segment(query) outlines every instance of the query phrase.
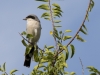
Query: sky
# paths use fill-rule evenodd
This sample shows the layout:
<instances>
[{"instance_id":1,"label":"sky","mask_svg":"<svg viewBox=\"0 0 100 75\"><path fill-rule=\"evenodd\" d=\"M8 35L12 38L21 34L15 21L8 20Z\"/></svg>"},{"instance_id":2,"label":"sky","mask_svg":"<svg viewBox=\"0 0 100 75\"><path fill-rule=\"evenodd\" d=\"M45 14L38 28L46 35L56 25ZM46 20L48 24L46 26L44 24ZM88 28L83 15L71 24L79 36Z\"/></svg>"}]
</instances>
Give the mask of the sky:
<instances>
[{"instance_id":1,"label":"sky","mask_svg":"<svg viewBox=\"0 0 100 75\"><path fill-rule=\"evenodd\" d=\"M38 16L41 22L42 28L41 38L40 39L38 43L39 47L43 49L44 45L54 45L54 40L50 34L48 33L52 30L52 26L50 21L45 20L42 18L41 17L42 13L46 11L37 8L40 4L44 4L40 2L36 2L35 0L0 0L0 40L0 65L2 65L5 61L6 63L6 69L8 74L12 69L18 69L19 71L14 74L19 75L20 75L23 73L26 75L27 75L31 72L33 68L37 63L33 62L32 63L30 68L25 67L23 66L24 60L24 56L25 48L22 44L21 42L22 38L19 34L18 32L22 33L21 32L26 30L26 21L23 20L26 16L30 14L34 14ZM80 57L82 61L84 68L85 72L85 75L88 75L89 73L87 69L85 68L88 66L93 66L99 70L100 70L100 65L99 67L100 61L99 59L100 55L100 41L99 43L100 37L99 33L100 31L100 9L100 1L98 0L94 0L95 4L94 8L93 8L92 12L89 13L89 22L86 21L85 24L88 30L88 35L85 35L81 33L79 33L86 41L87 42L83 43L79 41L75 40L71 43L75 45L75 54L73 58L70 58L67 60L68 68L64 69L69 72L75 71L77 75L82 75L82 67L79 58ZM61 15L64 15L60 18L62 27L61 30L71 29L72 31L73 32L67 35L69 35L74 36L77 31L82 23L82 22L84 18L89 1L90 0L50 0L53 2L51 3L56 3L60 4L61 8L62 9L64 13ZM67 43L71 40L64 42L65 45L67 45ZM1 75L1 71L0 73Z\"/></svg>"}]
</instances>

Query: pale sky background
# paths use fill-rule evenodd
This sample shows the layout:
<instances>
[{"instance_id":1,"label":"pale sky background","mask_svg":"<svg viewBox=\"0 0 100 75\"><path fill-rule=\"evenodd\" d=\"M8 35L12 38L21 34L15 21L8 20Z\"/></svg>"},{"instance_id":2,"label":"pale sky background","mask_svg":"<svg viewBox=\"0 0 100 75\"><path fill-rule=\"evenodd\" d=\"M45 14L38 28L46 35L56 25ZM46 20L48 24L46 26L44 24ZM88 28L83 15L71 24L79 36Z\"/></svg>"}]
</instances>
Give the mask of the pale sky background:
<instances>
[{"instance_id":1,"label":"pale sky background","mask_svg":"<svg viewBox=\"0 0 100 75\"><path fill-rule=\"evenodd\" d=\"M22 44L21 42L22 38L21 37L18 33L19 31L20 33L25 30L26 30L26 22L23 20L21 20L27 16L27 15L32 14L36 14L39 18L41 21L42 28L42 32L41 37L38 44L40 48L43 48L44 45L50 45L54 44L54 40L49 33L52 28L51 22L48 21L41 18L42 13L46 11L38 9L37 10L37 5L38 7L41 3L42 2L37 2L33 0L0 0L0 36L1 34L0 41L0 65L2 65L5 61L6 63L7 74L10 70L14 69L18 69L20 71L16 72L16 75L20 75L23 73L26 75L27 75L31 72L33 68L36 64L35 62L32 62L30 69L23 66L24 60L24 56L25 48ZM100 31L100 0L94 0L95 4L95 5L91 13L89 13L89 19L90 21L85 23L86 26L88 30L88 35L80 34L87 42L83 43L79 41L75 40L74 40L73 44L74 44L76 48L76 52L73 58L71 59L69 58L67 62L68 66L68 68L64 70L71 72L74 71L78 75L82 75L82 68L80 63L79 58L80 57L83 63L85 71L85 75L88 75L89 73L87 69L85 68L88 66L93 66L100 70ZM74 36L80 26L84 18L89 1L90 0L52 0L52 2L56 2L61 5L61 7L64 13L63 14L62 13L63 17L61 17L62 23L60 24L64 27L61 28L63 31L67 29L71 29L73 32L70 34L68 34ZM69 42L67 41L63 44L67 44ZM1 75L1 71L0 73Z\"/></svg>"}]
</instances>

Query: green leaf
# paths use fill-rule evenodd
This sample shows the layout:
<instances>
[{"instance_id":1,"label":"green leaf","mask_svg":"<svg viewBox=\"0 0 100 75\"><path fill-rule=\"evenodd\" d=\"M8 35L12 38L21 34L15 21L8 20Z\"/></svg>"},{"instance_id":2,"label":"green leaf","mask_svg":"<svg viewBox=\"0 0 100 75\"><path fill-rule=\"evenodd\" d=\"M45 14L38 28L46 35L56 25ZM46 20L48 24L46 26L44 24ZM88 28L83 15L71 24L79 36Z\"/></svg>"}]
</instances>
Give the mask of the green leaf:
<instances>
[{"instance_id":1,"label":"green leaf","mask_svg":"<svg viewBox=\"0 0 100 75\"><path fill-rule=\"evenodd\" d=\"M57 25L55 26L53 27L61 27L63 26L58 26L60 25L57 26Z\"/></svg>"},{"instance_id":2,"label":"green leaf","mask_svg":"<svg viewBox=\"0 0 100 75\"><path fill-rule=\"evenodd\" d=\"M35 71L38 67L38 66L37 64L34 68Z\"/></svg>"},{"instance_id":3,"label":"green leaf","mask_svg":"<svg viewBox=\"0 0 100 75\"><path fill-rule=\"evenodd\" d=\"M38 52L38 50L34 50L34 55L33 53L34 57L34 61L37 62L39 61Z\"/></svg>"},{"instance_id":4,"label":"green leaf","mask_svg":"<svg viewBox=\"0 0 100 75\"><path fill-rule=\"evenodd\" d=\"M59 31L59 34L62 34L62 31Z\"/></svg>"},{"instance_id":5,"label":"green leaf","mask_svg":"<svg viewBox=\"0 0 100 75\"><path fill-rule=\"evenodd\" d=\"M83 27L87 32L87 29L85 25L83 25Z\"/></svg>"},{"instance_id":6,"label":"green leaf","mask_svg":"<svg viewBox=\"0 0 100 75\"><path fill-rule=\"evenodd\" d=\"M0 67L0 71L3 72L3 68Z\"/></svg>"},{"instance_id":7,"label":"green leaf","mask_svg":"<svg viewBox=\"0 0 100 75\"><path fill-rule=\"evenodd\" d=\"M74 45L71 44L70 46L71 52L71 59L75 53L75 49Z\"/></svg>"},{"instance_id":8,"label":"green leaf","mask_svg":"<svg viewBox=\"0 0 100 75\"><path fill-rule=\"evenodd\" d=\"M37 1L48 2L48 0L35 0Z\"/></svg>"},{"instance_id":9,"label":"green leaf","mask_svg":"<svg viewBox=\"0 0 100 75\"><path fill-rule=\"evenodd\" d=\"M87 34L81 27L80 31L83 33L87 35Z\"/></svg>"},{"instance_id":10,"label":"green leaf","mask_svg":"<svg viewBox=\"0 0 100 75\"><path fill-rule=\"evenodd\" d=\"M45 63L49 61L47 60L41 59L41 63Z\"/></svg>"},{"instance_id":11,"label":"green leaf","mask_svg":"<svg viewBox=\"0 0 100 75\"><path fill-rule=\"evenodd\" d=\"M53 13L53 15L60 18L60 15L57 13Z\"/></svg>"},{"instance_id":12,"label":"green leaf","mask_svg":"<svg viewBox=\"0 0 100 75\"><path fill-rule=\"evenodd\" d=\"M40 9L49 10L49 8L48 4L43 4L38 7Z\"/></svg>"},{"instance_id":13,"label":"green leaf","mask_svg":"<svg viewBox=\"0 0 100 75\"><path fill-rule=\"evenodd\" d=\"M3 72L7 71L6 70L5 67L6 61L3 65Z\"/></svg>"},{"instance_id":14,"label":"green leaf","mask_svg":"<svg viewBox=\"0 0 100 75\"><path fill-rule=\"evenodd\" d=\"M53 12L55 10L59 11L63 13L63 11L59 8L52 8Z\"/></svg>"},{"instance_id":15,"label":"green leaf","mask_svg":"<svg viewBox=\"0 0 100 75\"><path fill-rule=\"evenodd\" d=\"M65 60L67 60L69 55L68 48L65 46L63 46L64 51L65 49L66 55Z\"/></svg>"},{"instance_id":16,"label":"green leaf","mask_svg":"<svg viewBox=\"0 0 100 75\"><path fill-rule=\"evenodd\" d=\"M63 62L63 66L67 68L68 66L66 62Z\"/></svg>"},{"instance_id":17,"label":"green leaf","mask_svg":"<svg viewBox=\"0 0 100 75\"><path fill-rule=\"evenodd\" d=\"M22 35L26 35L27 34L24 30L21 34Z\"/></svg>"},{"instance_id":18,"label":"green leaf","mask_svg":"<svg viewBox=\"0 0 100 75\"><path fill-rule=\"evenodd\" d=\"M98 75L96 73L92 73L89 75Z\"/></svg>"},{"instance_id":19,"label":"green leaf","mask_svg":"<svg viewBox=\"0 0 100 75\"><path fill-rule=\"evenodd\" d=\"M41 18L44 17L50 16L51 15L47 12L46 12L42 14Z\"/></svg>"},{"instance_id":20,"label":"green leaf","mask_svg":"<svg viewBox=\"0 0 100 75\"><path fill-rule=\"evenodd\" d=\"M53 13L56 13L60 15L61 16L62 16L61 12L57 10L54 10Z\"/></svg>"},{"instance_id":21,"label":"green leaf","mask_svg":"<svg viewBox=\"0 0 100 75\"><path fill-rule=\"evenodd\" d=\"M11 69L10 74L16 73L15 72L19 70L14 69L16 70L12 70Z\"/></svg>"},{"instance_id":22,"label":"green leaf","mask_svg":"<svg viewBox=\"0 0 100 75\"><path fill-rule=\"evenodd\" d=\"M46 17L43 19L50 20L50 18L46 18Z\"/></svg>"},{"instance_id":23,"label":"green leaf","mask_svg":"<svg viewBox=\"0 0 100 75\"><path fill-rule=\"evenodd\" d=\"M43 63L39 64L39 68L46 67L42 64Z\"/></svg>"},{"instance_id":24,"label":"green leaf","mask_svg":"<svg viewBox=\"0 0 100 75\"><path fill-rule=\"evenodd\" d=\"M83 39L78 35L77 34L76 39L82 42L87 42Z\"/></svg>"},{"instance_id":25,"label":"green leaf","mask_svg":"<svg viewBox=\"0 0 100 75\"><path fill-rule=\"evenodd\" d=\"M54 23L60 23L62 21L58 20L54 20Z\"/></svg>"},{"instance_id":26,"label":"green leaf","mask_svg":"<svg viewBox=\"0 0 100 75\"><path fill-rule=\"evenodd\" d=\"M58 4L54 3L52 5L58 8L60 8L60 6Z\"/></svg>"},{"instance_id":27,"label":"green leaf","mask_svg":"<svg viewBox=\"0 0 100 75\"><path fill-rule=\"evenodd\" d=\"M97 69L92 66L88 66L87 69L89 69L90 72L94 72L100 74L100 70L99 72Z\"/></svg>"},{"instance_id":28,"label":"green leaf","mask_svg":"<svg viewBox=\"0 0 100 75\"><path fill-rule=\"evenodd\" d=\"M32 39L33 37L33 35L31 34L27 34L26 38L28 38Z\"/></svg>"},{"instance_id":29,"label":"green leaf","mask_svg":"<svg viewBox=\"0 0 100 75\"><path fill-rule=\"evenodd\" d=\"M71 36L64 36L63 38L63 42L64 41L68 39L71 39L73 37Z\"/></svg>"},{"instance_id":30,"label":"green leaf","mask_svg":"<svg viewBox=\"0 0 100 75\"><path fill-rule=\"evenodd\" d=\"M31 50L32 46L31 47L30 45L26 47L25 55L29 54L30 50Z\"/></svg>"},{"instance_id":31,"label":"green leaf","mask_svg":"<svg viewBox=\"0 0 100 75\"><path fill-rule=\"evenodd\" d=\"M70 30L65 30L65 32L73 32Z\"/></svg>"},{"instance_id":32,"label":"green leaf","mask_svg":"<svg viewBox=\"0 0 100 75\"><path fill-rule=\"evenodd\" d=\"M26 42L25 42L23 38L22 43L24 46L27 46Z\"/></svg>"},{"instance_id":33,"label":"green leaf","mask_svg":"<svg viewBox=\"0 0 100 75\"><path fill-rule=\"evenodd\" d=\"M51 49L55 47L53 46L50 46L46 48Z\"/></svg>"},{"instance_id":34,"label":"green leaf","mask_svg":"<svg viewBox=\"0 0 100 75\"><path fill-rule=\"evenodd\" d=\"M4 73L3 73L2 75L8 75Z\"/></svg>"},{"instance_id":35,"label":"green leaf","mask_svg":"<svg viewBox=\"0 0 100 75\"><path fill-rule=\"evenodd\" d=\"M88 19L89 14L87 13L86 15L86 19L89 23L89 17Z\"/></svg>"},{"instance_id":36,"label":"green leaf","mask_svg":"<svg viewBox=\"0 0 100 75\"><path fill-rule=\"evenodd\" d=\"M64 72L64 74L70 74L68 72Z\"/></svg>"},{"instance_id":37,"label":"green leaf","mask_svg":"<svg viewBox=\"0 0 100 75\"><path fill-rule=\"evenodd\" d=\"M53 34L54 36L55 37L60 40L61 39L57 34Z\"/></svg>"},{"instance_id":38,"label":"green leaf","mask_svg":"<svg viewBox=\"0 0 100 75\"><path fill-rule=\"evenodd\" d=\"M94 2L95 1L91 0L91 3L89 7L89 12L91 12L91 11L94 6Z\"/></svg>"},{"instance_id":39,"label":"green leaf","mask_svg":"<svg viewBox=\"0 0 100 75\"><path fill-rule=\"evenodd\" d=\"M76 73L75 72L71 72L70 75L75 75Z\"/></svg>"}]
</instances>

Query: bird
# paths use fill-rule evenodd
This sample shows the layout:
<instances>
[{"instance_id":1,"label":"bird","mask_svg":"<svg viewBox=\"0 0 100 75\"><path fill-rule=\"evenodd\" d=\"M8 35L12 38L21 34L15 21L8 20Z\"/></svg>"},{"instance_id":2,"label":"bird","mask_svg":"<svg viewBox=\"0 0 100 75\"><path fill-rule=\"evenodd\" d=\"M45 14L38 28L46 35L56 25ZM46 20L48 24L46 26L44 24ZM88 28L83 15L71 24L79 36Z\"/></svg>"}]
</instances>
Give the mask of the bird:
<instances>
[{"instance_id":1,"label":"bird","mask_svg":"<svg viewBox=\"0 0 100 75\"><path fill-rule=\"evenodd\" d=\"M25 56L24 66L29 67L30 67L31 61L32 56L33 58L34 49L35 51L34 45L36 45L40 38L41 34L41 28L42 30L41 25L39 18L35 15L33 14L29 14L31 15L25 16L27 17L22 20L26 20L27 23L26 28L26 33L29 34L30 34L34 37L32 38L28 38L29 43L30 41L29 45L32 45L32 47L28 55L27 53Z\"/></svg>"}]
</instances>

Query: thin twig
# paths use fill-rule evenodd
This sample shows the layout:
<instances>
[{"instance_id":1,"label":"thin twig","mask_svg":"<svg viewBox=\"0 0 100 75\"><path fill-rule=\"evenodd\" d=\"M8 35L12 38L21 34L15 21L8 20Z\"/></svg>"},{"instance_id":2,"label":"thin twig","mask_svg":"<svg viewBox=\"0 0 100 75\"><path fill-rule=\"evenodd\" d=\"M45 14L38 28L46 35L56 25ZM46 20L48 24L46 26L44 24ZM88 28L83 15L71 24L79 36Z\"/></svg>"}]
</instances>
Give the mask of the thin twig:
<instances>
[{"instance_id":1,"label":"thin twig","mask_svg":"<svg viewBox=\"0 0 100 75\"><path fill-rule=\"evenodd\" d=\"M32 43L25 38L19 33L22 38L29 43L32 44ZM40 51L41 49L44 53L45 51L40 48L37 46Z\"/></svg>"},{"instance_id":2,"label":"thin twig","mask_svg":"<svg viewBox=\"0 0 100 75\"><path fill-rule=\"evenodd\" d=\"M70 45L77 35L84 24L85 23L88 12L91 2L91 0L90 0L87 11L86 12L85 17L80 27L74 36L69 42L66 46L68 47ZM59 54L64 50L62 50L57 53ZM56 58L58 55L55 55Z\"/></svg>"},{"instance_id":3,"label":"thin twig","mask_svg":"<svg viewBox=\"0 0 100 75\"><path fill-rule=\"evenodd\" d=\"M53 28L53 34L54 32L54 22L52 12L50 0L49 1L50 15L51 19ZM56 51L59 51L58 50L58 48L56 38L54 36L54 38L56 45ZM57 52L57 53L58 53L58 52Z\"/></svg>"},{"instance_id":4,"label":"thin twig","mask_svg":"<svg viewBox=\"0 0 100 75\"><path fill-rule=\"evenodd\" d=\"M82 68L82 75L84 75L84 70L83 66L82 61L80 58L79 56L79 58Z\"/></svg>"}]
</instances>

